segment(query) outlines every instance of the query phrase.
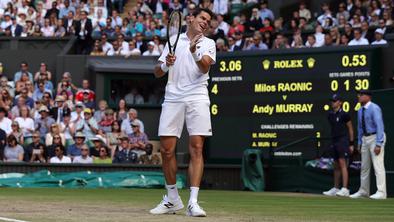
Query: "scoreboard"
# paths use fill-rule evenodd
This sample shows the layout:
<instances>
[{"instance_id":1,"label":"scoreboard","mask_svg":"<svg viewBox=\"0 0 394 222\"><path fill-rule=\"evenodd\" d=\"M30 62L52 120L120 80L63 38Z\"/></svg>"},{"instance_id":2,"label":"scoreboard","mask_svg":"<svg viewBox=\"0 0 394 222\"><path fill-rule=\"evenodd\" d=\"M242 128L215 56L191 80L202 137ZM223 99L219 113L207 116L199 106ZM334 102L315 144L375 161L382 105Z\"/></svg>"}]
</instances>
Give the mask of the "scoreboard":
<instances>
[{"instance_id":1,"label":"scoreboard","mask_svg":"<svg viewBox=\"0 0 394 222\"><path fill-rule=\"evenodd\" d=\"M343 109L355 116L356 111L360 108L356 95L357 90L377 88L374 76L379 76L379 49L372 47L358 48L346 47L348 48L303 49L288 51L276 51L244 52L218 55L216 63L211 69L209 87L211 103L211 112L213 135L208 141L208 161L216 162L231 161L239 161L245 149L253 148L262 149L265 154L272 150L294 143L294 145L273 153L277 156L301 156L306 159L314 158L321 150L329 145L329 140L319 140L330 136L330 130L327 117L330 106L330 97L334 94L338 94L344 99ZM353 124L355 129L357 124L353 117ZM298 143L294 141L303 141Z\"/></svg>"}]
</instances>

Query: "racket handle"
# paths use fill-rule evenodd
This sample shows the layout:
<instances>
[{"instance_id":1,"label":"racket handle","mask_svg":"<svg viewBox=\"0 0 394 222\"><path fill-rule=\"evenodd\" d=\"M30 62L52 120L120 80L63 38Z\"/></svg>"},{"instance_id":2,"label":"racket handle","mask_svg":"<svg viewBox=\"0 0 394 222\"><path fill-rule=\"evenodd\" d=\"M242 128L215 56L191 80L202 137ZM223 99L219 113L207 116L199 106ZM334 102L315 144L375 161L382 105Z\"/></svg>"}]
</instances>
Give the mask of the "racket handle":
<instances>
[{"instance_id":1,"label":"racket handle","mask_svg":"<svg viewBox=\"0 0 394 222\"><path fill-rule=\"evenodd\" d=\"M160 67L163 72L165 73L169 71L169 67L165 64L167 63L162 63Z\"/></svg>"}]
</instances>

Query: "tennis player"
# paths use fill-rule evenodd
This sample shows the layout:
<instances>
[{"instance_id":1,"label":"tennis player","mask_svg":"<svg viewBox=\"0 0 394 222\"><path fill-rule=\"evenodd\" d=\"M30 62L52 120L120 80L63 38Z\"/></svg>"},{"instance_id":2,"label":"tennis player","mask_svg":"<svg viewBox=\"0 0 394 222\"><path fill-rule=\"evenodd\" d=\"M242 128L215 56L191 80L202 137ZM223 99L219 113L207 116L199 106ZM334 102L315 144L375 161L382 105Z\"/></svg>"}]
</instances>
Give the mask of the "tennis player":
<instances>
[{"instance_id":1,"label":"tennis player","mask_svg":"<svg viewBox=\"0 0 394 222\"><path fill-rule=\"evenodd\" d=\"M166 45L157 65L154 71L156 77L163 77L169 70L169 78L166 86L164 103L162 105L162 109L159 126L159 133L161 145L161 151L163 162L162 166L166 182L167 195L164 196L162 201L154 209L150 210L150 214L163 214L174 213L184 208L176 186L176 179L177 165L175 151L177 140L181 135L185 120L189 136L189 144L190 160L188 172L190 183L190 197L186 213L189 216L205 217L206 213L199 205L197 201L200 183L203 173L203 158L202 151L205 137L212 135L210 112L210 103L207 86L208 74L211 65L215 63L216 59L216 49L215 42L211 39L205 37L203 33L210 27L210 22L214 15L209 9L196 9L190 19L186 33L182 33L179 38L176 50L173 54L169 54L168 45Z\"/></svg>"}]
</instances>

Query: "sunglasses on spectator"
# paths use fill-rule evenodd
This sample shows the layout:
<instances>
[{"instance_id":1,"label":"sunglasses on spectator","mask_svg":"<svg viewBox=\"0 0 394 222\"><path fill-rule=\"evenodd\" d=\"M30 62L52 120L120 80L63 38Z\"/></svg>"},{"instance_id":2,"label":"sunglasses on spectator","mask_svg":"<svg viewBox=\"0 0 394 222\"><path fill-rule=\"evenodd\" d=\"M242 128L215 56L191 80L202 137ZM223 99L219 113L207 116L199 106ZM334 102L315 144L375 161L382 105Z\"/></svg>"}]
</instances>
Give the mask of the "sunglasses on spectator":
<instances>
[{"instance_id":1,"label":"sunglasses on spectator","mask_svg":"<svg viewBox=\"0 0 394 222\"><path fill-rule=\"evenodd\" d=\"M81 151L88 151L88 149L81 149Z\"/></svg>"},{"instance_id":2,"label":"sunglasses on spectator","mask_svg":"<svg viewBox=\"0 0 394 222\"><path fill-rule=\"evenodd\" d=\"M32 136L32 138L39 138L39 136Z\"/></svg>"},{"instance_id":3,"label":"sunglasses on spectator","mask_svg":"<svg viewBox=\"0 0 394 222\"><path fill-rule=\"evenodd\" d=\"M106 152L106 150L100 150L100 152Z\"/></svg>"},{"instance_id":4,"label":"sunglasses on spectator","mask_svg":"<svg viewBox=\"0 0 394 222\"><path fill-rule=\"evenodd\" d=\"M58 149L55 149L55 152L60 152L62 150Z\"/></svg>"},{"instance_id":5,"label":"sunglasses on spectator","mask_svg":"<svg viewBox=\"0 0 394 222\"><path fill-rule=\"evenodd\" d=\"M54 137L54 139L62 139L59 137Z\"/></svg>"}]
</instances>

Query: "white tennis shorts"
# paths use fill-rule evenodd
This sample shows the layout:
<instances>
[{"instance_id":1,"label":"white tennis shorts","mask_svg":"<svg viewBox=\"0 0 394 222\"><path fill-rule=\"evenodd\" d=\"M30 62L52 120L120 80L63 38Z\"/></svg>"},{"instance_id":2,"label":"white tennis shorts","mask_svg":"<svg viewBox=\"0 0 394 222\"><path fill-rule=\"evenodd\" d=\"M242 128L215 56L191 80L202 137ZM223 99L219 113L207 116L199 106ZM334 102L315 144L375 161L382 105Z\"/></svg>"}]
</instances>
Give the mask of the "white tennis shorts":
<instances>
[{"instance_id":1,"label":"white tennis shorts","mask_svg":"<svg viewBox=\"0 0 394 222\"><path fill-rule=\"evenodd\" d=\"M158 136L175 136L180 138L185 120L187 129L190 136L198 135L201 136L212 136L211 120L210 115L210 102L207 100L199 101L177 102L164 102L162 105L162 109L160 119Z\"/></svg>"}]
</instances>

